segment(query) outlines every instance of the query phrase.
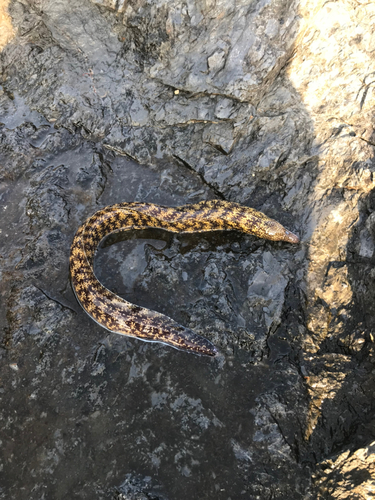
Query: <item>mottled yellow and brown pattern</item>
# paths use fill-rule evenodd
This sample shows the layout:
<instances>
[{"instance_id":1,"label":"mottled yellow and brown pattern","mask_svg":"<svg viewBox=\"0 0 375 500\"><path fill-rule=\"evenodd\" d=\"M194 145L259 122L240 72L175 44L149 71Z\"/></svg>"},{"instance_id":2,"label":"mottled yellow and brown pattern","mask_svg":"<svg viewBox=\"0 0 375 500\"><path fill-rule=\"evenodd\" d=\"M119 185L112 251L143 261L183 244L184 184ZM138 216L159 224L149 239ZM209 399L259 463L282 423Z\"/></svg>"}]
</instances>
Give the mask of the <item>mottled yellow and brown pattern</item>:
<instances>
[{"instance_id":1,"label":"mottled yellow and brown pattern","mask_svg":"<svg viewBox=\"0 0 375 500\"><path fill-rule=\"evenodd\" d=\"M72 243L70 259L70 270L73 289L80 304L90 317L109 331L138 338L145 341L161 342L176 348L199 354L213 356L218 352L212 343L164 315L129 303L104 287L95 276L93 269L94 255L101 240L113 231L153 228L160 228L174 232L198 232L222 230L237 230L271 240L299 243L298 237L284 228L282 225L258 211L235 203L218 200L213 200L173 208L146 203L123 203L107 207L95 213L79 228Z\"/></svg>"}]
</instances>

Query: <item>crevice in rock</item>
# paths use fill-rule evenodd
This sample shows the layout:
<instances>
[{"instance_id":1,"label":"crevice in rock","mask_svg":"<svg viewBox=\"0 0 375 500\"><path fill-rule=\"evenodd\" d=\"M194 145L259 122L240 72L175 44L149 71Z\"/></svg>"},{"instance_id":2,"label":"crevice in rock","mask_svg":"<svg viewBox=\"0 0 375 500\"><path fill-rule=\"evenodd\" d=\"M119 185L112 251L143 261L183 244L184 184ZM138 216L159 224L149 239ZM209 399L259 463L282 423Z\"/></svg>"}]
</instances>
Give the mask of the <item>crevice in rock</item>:
<instances>
[{"instance_id":1,"label":"crevice in rock","mask_svg":"<svg viewBox=\"0 0 375 500\"><path fill-rule=\"evenodd\" d=\"M203 174L195 170L188 162L177 155L173 153L173 157L181 163L187 168L191 171L195 173L201 180L201 181L213 191L217 197L223 200L225 200L226 199L223 193L220 192L215 186L210 183L204 178Z\"/></svg>"},{"instance_id":2,"label":"crevice in rock","mask_svg":"<svg viewBox=\"0 0 375 500\"><path fill-rule=\"evenodd\" d=\"M39 290L47 299L52 301L58 304L65 309L67 309L75 313L76 314L78 314L78 311L73 308L66 303L65 301L63 302L53 297L47 292L36 284L33 284L33 286Z\"/></svg>"},{"instance_id":3,"label":"crevice in rock","mask_svg":"<svg viewBox=\"0 0 375 500\"><path fill-rule=\"evenodd\" d=\"M121 156L124 156L129 158L135 161L137 161L137 158L136 158L129 153L122 149L116 146L113 146L109 144L105 143L103 143L103 147Z\"/></svg>"}]
</instances>

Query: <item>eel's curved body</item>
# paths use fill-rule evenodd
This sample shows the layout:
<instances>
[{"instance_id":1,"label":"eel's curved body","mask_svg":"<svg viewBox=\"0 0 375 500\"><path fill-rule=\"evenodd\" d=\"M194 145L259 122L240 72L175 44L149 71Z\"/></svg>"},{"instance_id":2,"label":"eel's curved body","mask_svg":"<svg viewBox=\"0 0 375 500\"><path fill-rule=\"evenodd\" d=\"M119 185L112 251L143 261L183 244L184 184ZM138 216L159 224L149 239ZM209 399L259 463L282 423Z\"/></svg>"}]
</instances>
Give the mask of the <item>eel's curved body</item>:
<instances>
[{"instance_id":1,"label":"eel's curved body","mask_svg":"<svg viewBox=\"0 0 375 500\"><path fill-rule=\"evenodd\" d=\"M72 243L70 259L70 270L73 289L79 302L88 315L100 325L112 332L134 337L144 340L165 343L175 348L199 354L213 356L218 352L211 342L179 324L163 314L129 303L104 287L95 276L93 268L95 252L101 240L107 235L116 231L142 229L151 227L179 233L186 232L198 232L222 230L237 230L271 240L299 243L298 237L286 229L282 225L258 211L235 203L217 200L171 208L147 203L123 203L110 206L95 213L79 228Z\"/></svg>"}]
</instances>

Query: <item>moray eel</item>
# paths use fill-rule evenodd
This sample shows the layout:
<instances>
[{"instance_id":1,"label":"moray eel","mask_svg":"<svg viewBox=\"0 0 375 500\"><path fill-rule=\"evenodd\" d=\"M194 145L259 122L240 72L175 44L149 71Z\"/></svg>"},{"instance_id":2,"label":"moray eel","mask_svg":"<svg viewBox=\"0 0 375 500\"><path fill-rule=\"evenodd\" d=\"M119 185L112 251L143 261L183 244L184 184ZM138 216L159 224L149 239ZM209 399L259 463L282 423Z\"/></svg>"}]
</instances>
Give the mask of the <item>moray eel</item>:
<instances>
[{"instance_id":1,"label":"moray eel","mask_svg":"<svg viewBox=\"0 0 375 500\"><path fill-rule=\"evenodd\" d=\"M103 286L95 276L93 268L95 254L100 241L109 234L115 232L150 228L159 228L177 233L234 230L252 234L268 240L298 243L300 239L274 220L255 210L232 202L213 200L173 208L147 203L122 203L106 207L92 215L76 232L71 248L70 263L71 282L75 294L81 306L92 319L109 331L137 338L145 341L160 342L181 350L204 355L213 356L218 352L211 342L162 314L133 304L121 298Z\"/></svg>"}]
</instances>

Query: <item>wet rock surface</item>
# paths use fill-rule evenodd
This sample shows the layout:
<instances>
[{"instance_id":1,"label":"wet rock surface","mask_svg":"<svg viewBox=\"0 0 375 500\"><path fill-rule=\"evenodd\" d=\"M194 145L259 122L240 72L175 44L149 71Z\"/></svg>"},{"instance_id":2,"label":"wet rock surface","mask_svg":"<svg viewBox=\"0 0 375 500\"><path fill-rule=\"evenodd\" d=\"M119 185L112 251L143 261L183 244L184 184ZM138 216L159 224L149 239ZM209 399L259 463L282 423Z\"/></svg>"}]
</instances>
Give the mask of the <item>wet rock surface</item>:
<instances>
[{"instance_id":1,"label":"wet rock surface","mask_svg":"<svg viewBox=\"0 0 375 500\"><path fill-rule=\"evenodd\" d=\"M375 232L373 94L374 4L364 2L250 1L155 2L11 0L8 7L13 26L1 53L0 122L0 290L1 362L0 499L78 498L153 499L321 499L369 498L374 479L374 339L375 333L374 238ZM133 200L175 205L217 198L236 201L265 212L302 237L300 246L269 242L235 232L181 236L150 230L105 241L95 262L97 276L109 288L132 302L160 311L214 342L221 354L212 360L105 332L79 308L69 284L68 255L74 233L83 220L104 205Z\"/></svg>"}]
</instances>

